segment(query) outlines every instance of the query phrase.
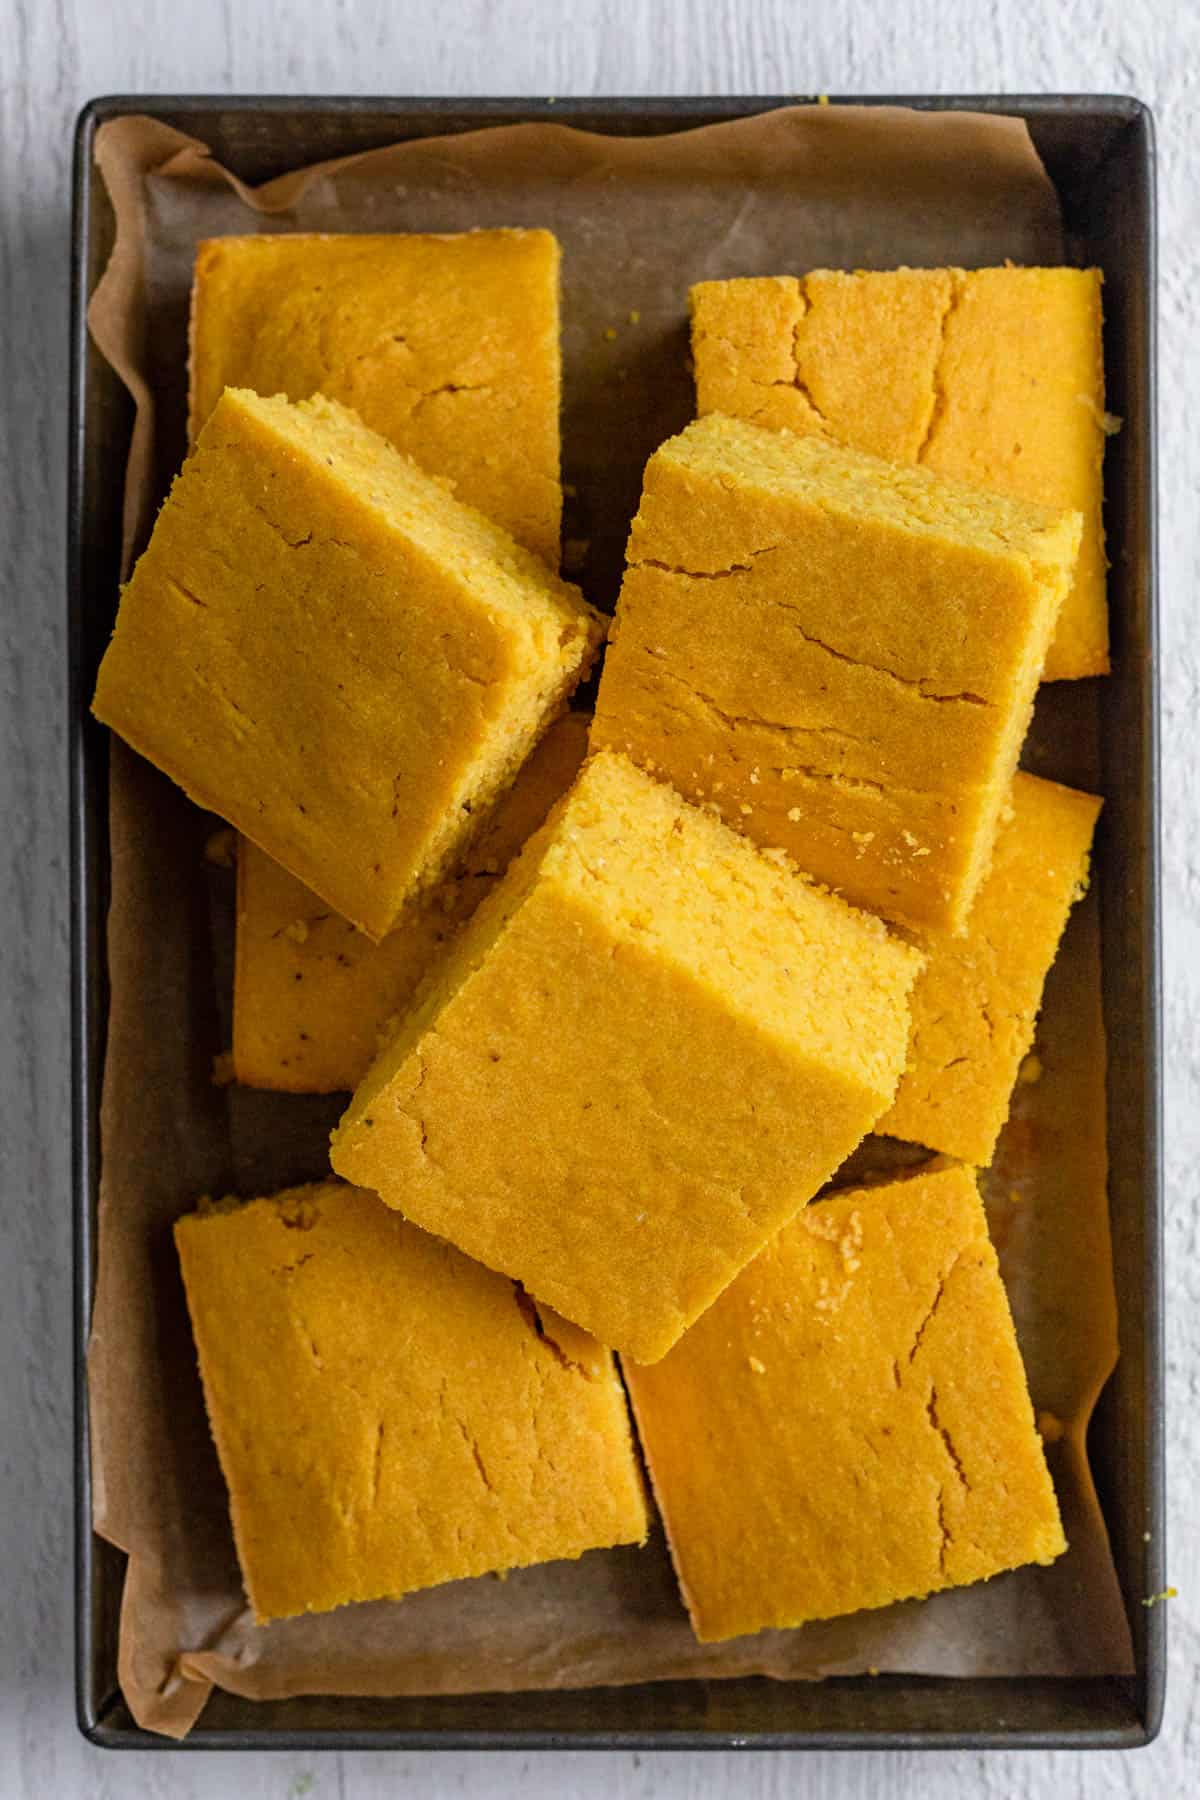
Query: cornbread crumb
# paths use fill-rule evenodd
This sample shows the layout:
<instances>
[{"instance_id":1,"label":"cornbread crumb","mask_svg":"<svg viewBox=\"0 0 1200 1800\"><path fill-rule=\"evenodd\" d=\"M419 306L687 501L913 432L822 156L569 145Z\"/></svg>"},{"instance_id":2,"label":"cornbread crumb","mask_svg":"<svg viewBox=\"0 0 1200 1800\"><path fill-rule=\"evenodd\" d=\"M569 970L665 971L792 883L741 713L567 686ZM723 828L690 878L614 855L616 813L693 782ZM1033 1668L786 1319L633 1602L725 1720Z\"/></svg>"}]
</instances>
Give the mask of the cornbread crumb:
<instances>
[{"instance_id":1,"label":"cornbread crumb","mask_svg":"<svg viewBox=\"0 0 1200 1800\"><path fill-rule=\"evenodd\" d=\"M1044 1443L1056 1443L1063 1437L1065 1429L1063 1422L1057 1415L1048 1410L1040 1410L1037 1415L1036 1423L1038 1432Z\"/></svg>"},{"instance_id":2,"label":"cornbread crumb","mask_svg":"<svg viewBox=\"0 0 1200 1800\"><path fill-rule=\"evenodd\" d=\"M213 866L231 868L235 867L237 852L237 833L228 827L223 827L211 833L206 840L204 848L205 860Z\"/></svg>"}]
</instances>

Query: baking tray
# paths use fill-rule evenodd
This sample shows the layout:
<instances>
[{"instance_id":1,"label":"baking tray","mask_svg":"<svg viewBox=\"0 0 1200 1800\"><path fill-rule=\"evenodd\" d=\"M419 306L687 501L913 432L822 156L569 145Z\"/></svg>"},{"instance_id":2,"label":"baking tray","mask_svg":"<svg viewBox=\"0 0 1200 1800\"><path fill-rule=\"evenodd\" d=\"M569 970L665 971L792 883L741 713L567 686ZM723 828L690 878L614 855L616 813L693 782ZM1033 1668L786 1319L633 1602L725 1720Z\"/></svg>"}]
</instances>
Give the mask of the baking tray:
<instances>
[{"instance_id":1,"label":"baking tray","mask_svg":"<svg viewBox=\"0 0 1200 1800\"><path fill-rule=\"evenodd\" d=\"M91 154L96 129L108 119L144 112L202 140L243 178L256 183L289 168L401 140L534 119L624 135L659 134L770 109L798 96L705 99L421 100L142 96L98 98L82 110L75 129L67 591L71 865L76 1520L77 1716L82 1732L99 1746L156 1749L702 1748L1133 1747L1150 1742L1161 1724L1166 1660L1165 1607L1143 1604L1164 1587L1160 964L1155 496L1155 159L1152 115L1137 99L1101 96L878 96L844 102L997 112L1023 116L1062 200L1071 259L1104 267L1108 405L1126 421L1105 458L1114 675L1101 685L1107 804L1097 873L1104 944L1104 1012L1109 1041L1110 1201L1122 1355L1091 1425L1090 1454L1134 1639L1136 1673L1130 1678L986 1680L879 1676L785 1684L761 1678L576 1691L393 1699L309 1697L255 1703L218 1690L182 1745L138 1728L118 1691L116 1645L124 1556L93 1536L85 1356L95 1272L100 1097L108 998L104 930L108 893L107 736L86 711L117 602L122 475L133 415L129 396L86 336L86 303L112 248L112 214Z\"/></svg>"}]
</instances>

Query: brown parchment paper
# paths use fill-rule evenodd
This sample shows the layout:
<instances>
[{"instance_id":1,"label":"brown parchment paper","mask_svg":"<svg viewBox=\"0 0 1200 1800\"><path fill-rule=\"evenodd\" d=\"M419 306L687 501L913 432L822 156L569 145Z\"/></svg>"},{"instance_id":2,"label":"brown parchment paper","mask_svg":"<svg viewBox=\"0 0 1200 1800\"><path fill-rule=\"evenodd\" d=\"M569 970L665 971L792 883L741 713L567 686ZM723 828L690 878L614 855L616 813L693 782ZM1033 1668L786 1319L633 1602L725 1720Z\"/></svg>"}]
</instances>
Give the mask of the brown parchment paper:
<instances>
[{"instance_id":1,"label":"brown parchment paper","mask_svg":"<svg viewBox=\"0 0 1200 1800\"><path fill-rule=\"evenodd\" d=\"M1117 1355L1105 1189L1104 1083L1097 926L1091 902L1077 912L1049 986L1039 1040L1042 1079L1022 1086L985 1192L1037 1405L1064 1424L1049 1453L1072 1549L1058 1564L884 1611L706 1648L692 1640L661 1541L554 1565L261 1628L246 1613L230 1536L225 1493L207 1428L169 1226L203 1192L255 1194L327 1171L327 1134L343 1102L213 1087L211 1059L226 1043L232 909L225 879L205 869L202 846L214 822L119 743L112 748L110 1018L103 1098L99 1266L89 1367L97 1531L128 1552L118 1667L125 1696L141 1724L177 1736L191 1728L213 1683L255 1698L318 1692L378 1695L508 1690L761 1673L790 1679L869 1669L960 1675L1121 1673L1131 1669L1130 1641L1085 1452L1086 1420ZM132 391L138 411L125 488L125 560L139 548L184 447L187 300L196 239L245 230L457 230L489 225L544 225L564 246L564 476L571 489L565 535L589 541L584 584L593 600L611 606L645 458L691 415L686 289L700 278L839 267L1062 261L1057 200L1019 120L901 109L792 108L744 121L654 138L608 138L555 127L519 126L405 144L293 173L252 192L214 163L203 146L150 119L117 120L100 130L96 153L116 209L116 250L90 306L92 336ZM1096 786L1095 692L1082 682L1044 690L1026 761L1041 773Z\"/></svg>"}]
</instances>

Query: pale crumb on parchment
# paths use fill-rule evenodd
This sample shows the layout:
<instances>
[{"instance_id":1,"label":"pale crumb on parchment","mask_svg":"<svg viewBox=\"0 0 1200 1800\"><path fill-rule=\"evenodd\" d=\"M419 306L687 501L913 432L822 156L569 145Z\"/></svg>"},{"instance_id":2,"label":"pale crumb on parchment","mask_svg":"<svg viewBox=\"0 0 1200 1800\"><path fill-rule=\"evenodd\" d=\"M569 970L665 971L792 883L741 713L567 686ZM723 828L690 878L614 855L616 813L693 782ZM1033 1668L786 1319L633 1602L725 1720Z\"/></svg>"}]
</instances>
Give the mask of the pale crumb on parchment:
<instances>
[{"instance_id":1,"label":"pale crumb on parchment","mask_svg":"<svg viewBox=\"0 0 1200 1800\"><path fill-rule=\"evenodd\" d=\"M223 827L210 834L204 846L204 856L206 861L215 866L230 868L235 867L237 851L237 832L231 827Z\"/></svg>"}]
</instances>

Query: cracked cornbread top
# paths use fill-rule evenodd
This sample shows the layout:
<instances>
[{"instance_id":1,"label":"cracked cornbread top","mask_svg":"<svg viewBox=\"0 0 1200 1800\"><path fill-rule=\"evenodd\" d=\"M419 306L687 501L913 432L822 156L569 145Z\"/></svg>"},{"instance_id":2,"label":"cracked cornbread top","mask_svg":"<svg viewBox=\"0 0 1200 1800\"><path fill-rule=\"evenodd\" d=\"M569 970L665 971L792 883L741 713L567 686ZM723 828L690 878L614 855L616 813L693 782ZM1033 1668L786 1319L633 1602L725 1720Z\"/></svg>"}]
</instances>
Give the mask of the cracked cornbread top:
<instances>
[{"instance_id":1,"label":"cracked cornbread top","mask_svg":"<svg viewBox=\"0 0 1200 1800\"><path fill-rule=\"evenodd\" d=\"M1066 1548L1055 1496L1037 1433L1009 1307L972 1171L950 1168L833 1196L809 1207L781 1232L664 1359L650 1368L624 1365L639 1432L696 1635L707 1642L834 1616L973 1582L1027 1562L1050 1562Z\"/></svg>"},{"instance_id":2,"label":"cracked cornbread top","mask_svg":"<svg viewBox=\"0 0 1200 1800\"><path fill-rule=\"evenodd\" d=\"M1077 678L1106 672L1109 666L1102 472L1105 438L1119 424L1105 412L1100 270L1008 267L967 271L952 268L854 272L818 270L806 275L704 282L691 289L692 339L698 411L731 414L773 429L816 433L898 462L913 462L990 490L1081 512L1083 528L1078 564L1047 655L1045 679Z\"/></svg>"},{"instance_id":3,"label":"cracked cornbread top","mask_svg":"<svg viewBox=\"0 0 1200 1800\"><path fill-rule=\"evenodd\" d=\"M561 506L560 447L559 246L545 230L483 230L446 235L264 234L207 240L198 245L191 305L189 430L194 441L225 386L243 387L297 401L320 392L353 408L365 423L434 473L450 478L458 497L482 511L557 568Z\"/></svg>"},{"instance_id":4,"label":"cracked cornbread top","mask_svg":"<svg viewBox=\"0 0 1200 1800\"><path fill-rule=\"evenodd\" d=\"M805 869L861 905L911 924L960 931L985 870L1028 722L1044 655L1079 547L1079 517L988 493L811 436L802 438L711 413L662 445L649 461L628 547L628 564L596 704L593 743L626 752L761 844L783 848Z\"/></svg>"},{"instance_id":5,"label":"cracked cornbread top","mask_svg":"<svg viewBox=\"0 0 1200 1800\"><path fill-rule=\"evenodd\" d=\"M646 1508L622 1390L610 1353L567 1322L536 1308L518 1288L400 1219L370 1194L331 1181L187 1215L175 1227L208 1411L230 1497L234 1532L248 1596L259 1621L404 1593L441 1582L558 1558L646 1537Z\"/></svg>"}]
</instances>

